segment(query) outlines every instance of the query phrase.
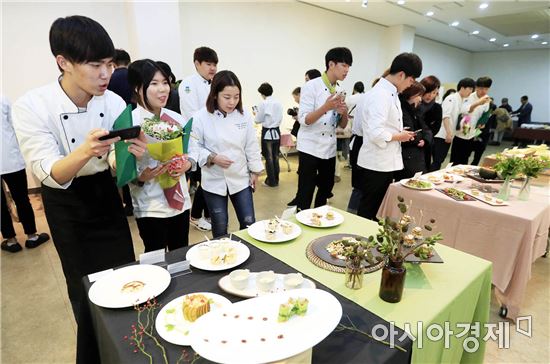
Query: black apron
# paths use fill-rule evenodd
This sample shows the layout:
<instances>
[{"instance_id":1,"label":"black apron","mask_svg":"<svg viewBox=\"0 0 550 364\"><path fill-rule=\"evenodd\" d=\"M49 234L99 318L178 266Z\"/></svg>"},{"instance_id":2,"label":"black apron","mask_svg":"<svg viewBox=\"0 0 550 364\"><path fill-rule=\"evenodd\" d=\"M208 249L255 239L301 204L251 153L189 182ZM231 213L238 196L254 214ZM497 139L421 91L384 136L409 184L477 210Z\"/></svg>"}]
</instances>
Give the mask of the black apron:
<instances>
[{"instance_id":1,"label":"black apron","mask_svg":"<svg viewBox=\"0 0 550 364\"><path fill-rule=\"evenodd\" d=\"M350 160L350 164L352 168L352 188L361 188L360 172L357 165L358 155L361 148L363 144L363 137L358 135L353 134L351 138L353 145L350 151L349 156Z\"/></svg>"},{"instance_id":2,"label":"black apron","mask_svg":"<svg viewBox=\"0 0 550 364\"><path fill-rule=\"evenodd\" d=\"M75 178L67 189L58 189L42 185L42 197L47 220L54 243L60 259L67 284L69 296L77 322L81 303L86 301L81 282L82 277L92 273L115 267L135 261L130 230L118 191L113 181L109 170L92 175Z\"/></svg>"},{"instance_id":3,"label":"black apron","mask_svg":"<svg viewBox=\"0 0 550 364\"><path fill-rule=\"evenodd\" d=\"M268 128L262 127L261 133L262 147L262 151L261 149L262 155L266 156L265 155L266 151L265 150L264 143L263 143L265 135L269 132L272 138L271 140L266 140L269 141L273 140L276 141L280 141L280 129L279 127L273 128ZM278 139L273 139L276 138Z\"/></svg>"}]
</instances>

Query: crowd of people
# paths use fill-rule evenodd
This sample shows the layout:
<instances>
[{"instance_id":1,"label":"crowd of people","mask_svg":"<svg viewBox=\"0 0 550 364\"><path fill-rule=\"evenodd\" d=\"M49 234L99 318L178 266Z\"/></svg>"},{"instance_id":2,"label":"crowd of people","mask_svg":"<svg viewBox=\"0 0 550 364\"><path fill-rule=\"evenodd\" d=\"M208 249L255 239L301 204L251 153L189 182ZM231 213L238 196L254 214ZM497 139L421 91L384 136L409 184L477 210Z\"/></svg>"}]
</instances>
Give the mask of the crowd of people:
<instances>
[{"instance_id":1,"label":"crowd of people","mask_svg":"<svg viewBox=\"0 0 550 364\"><path fill-rule=\"evenodd\" d=\"M228 232L228 200L233 203L241 229L255 222L253 194L265 164L266 177L262 184L272 189L279 186L279 154L283 106L273 95L273 87L266 81L257 88L262 100L250 113L243 108L242 89L239 77L229 70L217 71L218 55L212 48L202 47L195 50L193 60L196 72L178 83L168 64L150 59L131 60L126 51L116 50L109 35L99 23L82 15L56 19L50 30L50 47L61 76L50 84L30 91L14 103L13 110L3 98L3 128L11 130L11 142L2 156L10 156L12 166L2 168L2 179L9 187L27 236L26 247L33 248L48 240L48 234L37 234L26 190L25 160L40 181L45 214L66 278L70 299L77 319L83 299L80 284L81 276L131 262L135 259L127 215L133 214L146 251L187 247L190 224L219 238ZM344 47L335 47L326 52L324 73L313 69L306 72L304 85L293 90L292 94L298 106L286 111L295 121L290 133L296 137L299 163L296 197L289 203L301 210L325 205L332 194L334 183L339 181L340 163L347 162L352 174L352 189L348 210L373 221L390 182L439 168L451 149L451 162L467 164L473 151L477 162L489 140L490 119L494 121L494 143L501 143L504 130L510 128L511 107L505 101L493 111L488 93L493 81L487 77L460 79L456 92L447 94L440 105L436 100L442 83L433 74L417 81L422 72L422 60L414 53L403 53L396 56L389 67L366 92L363 82L355 83L353 93L348 96L339 83L346 78L353 63L352 51ZM121 139L110 135L114 122L128 105L132 105L132 122L136 126L153 117L160 118L164 115L182 127L190 126L191 134L188 153L175 169L154 159L148 149L145 134L124 141L136 162L136 178L123 188L123 203L112 176L117 167L113 145ZM15 236L2 188L2 249L13 252L22 250ZM157 177L167 174L180 183L176 199L168 198ZM532 108L525 95L519 110L520 123L528 122ZM255 123L262 125L261 142L257 138ZM11 116L17 139L11 128Z\"/></svg>"}]
</instances>

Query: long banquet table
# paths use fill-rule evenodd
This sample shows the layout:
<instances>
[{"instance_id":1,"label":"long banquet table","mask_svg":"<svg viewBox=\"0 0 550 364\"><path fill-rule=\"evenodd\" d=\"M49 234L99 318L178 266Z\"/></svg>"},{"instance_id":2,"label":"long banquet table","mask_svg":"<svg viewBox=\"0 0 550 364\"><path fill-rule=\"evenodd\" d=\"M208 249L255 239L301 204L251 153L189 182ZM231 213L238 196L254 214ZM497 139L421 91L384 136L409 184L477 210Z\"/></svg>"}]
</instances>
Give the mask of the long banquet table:
<instances>
[{"instance_id":1,"label":"long banquet table","mask_svg":"<svg viewBox=\"0 0 550 364\"><path fill-rule=\"evenodd\" d=\"M535 260L545 254L550 226L550 196L548 187L532 186L529 202L517 200L518 189L513 188L508 206L492 206L480 201L456 201L435 190L421 191L406 188L397 182L390 185L378 213L378 217L387 216L394 217L399 216L399 211L395 203L398 195L404 197L406 201L413 201L410 215L418 219L422 213L424 217L437 219L436 229L444 234L444 240L440 243L493 262L493 271L492 282L496 288L496 294L503 308L507 309L507 317L514 319L518 317L528 281L531 276L531 266ZM466 177L456 188L468 188L474 181ZM444 183L440 187L450 187L450 184ZM500 316L506 316L506 311L502 311ZM498 189L500 184L493 184Z\"/></svg>"},{"instance_id":2,"label":"long banquet table","mask_svg":"<svg viewBox=\"0 0 550 364\"><path fill-rule=\"evenodd\" d=\"M343 311L360 330L370 333L375 325L381 324L391 330L389 321L394 324L397 331L396 343L405 348L406 352L392 348L361 335L347 330L334 332L313 348L312 363L356 363L360 362L383 363L467 362L479 363L483 361L485 343L479 338L479 349L471 354L463 350L463 343L470 333L460 338L451 336L448 341L449 348L445 349L445 340L431 341L426 337L426 329L431 324L442 324L449 321L451 330L459 323L486 323L489 313L491 264L484 260L441 245L436 248L440 256L445 260L445 264L408 265L408 270L403 301L396 304L385 303L378 296L380 271L365 276L364 287L356 292L345 287L343 274L326 271L313 265L305 256L306 245L315 238L334 233L347 233L368 236L378 229L375 223L338 210L345 216L345 222L336 228L321 229L302 226L303 232L300 237L290 242L278 244L267 244L254 240L245 230L235 233L251 249L251 257L238 268L247 268L252 271L273 270L280 273L299 271L314 280L318 288L326 290L334 294L343 306ZM123 339L136 319L136 312L131 309L105 309L88 302L80 319L77 348L77 362L128 363L148 362L145 357L134 353ZM179 296L198 291L207 291L224 295L233 302L242 300L221 291L217 284L218 280L228 272L207 272L194 268L191 274L173 278L167 290L158 297L159 303L166 303ZM160 339L166 350L170 363L175 362L181 353L182 347L170 344ZM418 341L413 343L403 330L409 323L411 335L417 336L418 322L423 324L421 348ZM183 260L188 247L168 253L167 258L170 262ZM83 286L87 292L92 284L84 276ZM350 325L346 318L341 322Z\"/></svg>"}]
</instances>

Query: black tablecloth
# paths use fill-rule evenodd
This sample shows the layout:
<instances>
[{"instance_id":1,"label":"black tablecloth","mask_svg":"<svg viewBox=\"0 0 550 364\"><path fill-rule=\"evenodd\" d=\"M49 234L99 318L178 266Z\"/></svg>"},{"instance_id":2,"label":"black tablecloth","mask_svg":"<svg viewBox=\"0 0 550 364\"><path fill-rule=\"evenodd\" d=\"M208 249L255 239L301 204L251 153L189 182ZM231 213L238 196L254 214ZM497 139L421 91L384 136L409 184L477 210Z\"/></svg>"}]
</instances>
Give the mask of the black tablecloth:
<instances>
[{"instance_id":1,"label":"black tablecloth","mask_svg":"<svg viewBox=\"0 0 550 364\"><path fill-rule=\"evenodd\" d=\"M77 363L148 363L148 358L141 354L133 352L133 348L124 337L130 335L131 327L137 320L137 312L133 309L107 309L96 306L88 300L87 305L82 307L77 342ZM407 353L385 345L363 335L347 330L333 332L313 349L312 363L409 363L412 356L412 342L399 328L396 343L407 350ZM188 293L205 291L223 295L234 303L243 299L223 292L218 286L218 280L229 272L209 272L193 268L193 273L173 278L169 286L157 299L161 304L165 304L178 297ZM380 324L384 325L389 329L389 323L372 313L314 280L318 288L329 292L337 298L343 307L343 317L341 323L349 326L348 316L359 330L370 333L375 325ZM293 268L248 243L243 241L250 249L251 254L249 259L239 267L255 271L272 270L278 273L287 273L296 272ZM176 363L184 348L192 354L192 348L174 345L165 341L157 335L158 339L166 349L169 363ZM189 248L182 248L166 254L167 264L184 260L186 252ZM147 351L154 354L154 363L163 363L160 351L150 343ZM87 293L91 285L87 277L83 277L83 287ZM207 363L204 358L196 363ZM401 336L406 337L401 341L397 340ZM382 330L377 331L380 335Z\"/></svg>"}]
</instances>

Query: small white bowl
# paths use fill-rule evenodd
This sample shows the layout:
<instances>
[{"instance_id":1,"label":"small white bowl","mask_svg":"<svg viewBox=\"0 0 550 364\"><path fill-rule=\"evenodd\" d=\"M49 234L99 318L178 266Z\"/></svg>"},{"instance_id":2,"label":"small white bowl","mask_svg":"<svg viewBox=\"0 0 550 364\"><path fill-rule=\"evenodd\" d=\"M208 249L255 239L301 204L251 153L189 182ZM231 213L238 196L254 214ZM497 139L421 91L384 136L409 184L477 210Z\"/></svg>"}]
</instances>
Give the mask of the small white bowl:
<instances>
[{"instance_id":1,"label":"small white bowl","mask_svg":"<svg viewBox=\"0 0 550 364\"><path fill-rule=\"evenodd\" d=\"M304 279L301 273L289 273L291 274L286 274L283 279L283 282L285 289L289 290L291 289L295 289L302 285Z\"/></svg>"},{"instance_id":2,"label":"small white bowl","mask_svg":"<svg viewBox=\"0 0 550 364\"><path fill-rule=\"evenodd\" d=\"M258 289L262 291L268 291L272 289L275 283L276 278L276 274L272 271L265 271L258 273L256 277L256 284Z\"/></svg>"},{"instance_id":3,"label":"small white bowl","mask_svg":"<svg viewBox=\"0 0 550 364\"><path fill-rule=\"evenodd\" d=\"M249 270L247 269L239 269L232 271L229 275L230 281L233 286L238 289L241 290L245 289L247 287L250 274Z\"/></svg>"}]
</instances>

